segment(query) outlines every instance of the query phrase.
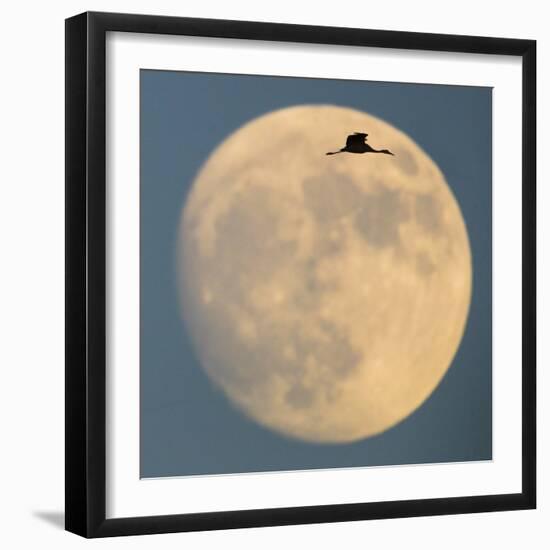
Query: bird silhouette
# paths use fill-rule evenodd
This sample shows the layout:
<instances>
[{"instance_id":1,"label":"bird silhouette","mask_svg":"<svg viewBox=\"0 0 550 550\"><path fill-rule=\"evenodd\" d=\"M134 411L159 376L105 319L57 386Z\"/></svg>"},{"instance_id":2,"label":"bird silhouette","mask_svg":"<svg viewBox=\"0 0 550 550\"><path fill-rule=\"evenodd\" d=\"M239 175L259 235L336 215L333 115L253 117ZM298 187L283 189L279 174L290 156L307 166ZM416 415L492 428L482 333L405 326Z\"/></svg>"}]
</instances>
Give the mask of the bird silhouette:
<instances>
[{"instance_id":1,"label":"bird silhouette","mask_svg":"<svg viewBox=\"0 0 550 550\"><path fill-rule=\"evenodd\" d=\"M387 149L376 150L366 143L367 134L365 133L356 132L348 136L346 140L346 146L337 151L325 153L328 155L332 155L345 152L358 154L367 153L380 153L395 156L392 152Z\"/></svg>"}]
</instances>

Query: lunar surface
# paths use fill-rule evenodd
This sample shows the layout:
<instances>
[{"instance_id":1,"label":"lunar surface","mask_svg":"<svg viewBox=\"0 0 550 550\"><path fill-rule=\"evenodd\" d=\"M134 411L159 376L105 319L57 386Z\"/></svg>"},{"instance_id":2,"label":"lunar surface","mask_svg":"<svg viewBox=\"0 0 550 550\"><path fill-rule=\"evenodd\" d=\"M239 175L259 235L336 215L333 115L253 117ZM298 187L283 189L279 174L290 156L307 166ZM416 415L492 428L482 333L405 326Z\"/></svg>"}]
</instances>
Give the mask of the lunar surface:
<instances>
[{"instance_id":1,"label":"lunar surface","mask_svg":"<svg viewBox=\"0 0 550 550\"><path fill-rule=\"evenodd\" d=\"M303 105L268 113L245 124L216 148L197 175L182 212L177 253L183 316L199 359L209 377L236 407L260 424L287 436L317 443L346 443L371 436L389 429L416 410L436 388L449 367L461 340L470 304L472 277L471 256L465 224L457 203L437 165L411 138L386 122L363 112L335 106ZM370 154L324 155L343 146L347 135L356 131L368 132L371 146L390 149L396 155Z\"/></svg>"}]
</instances>

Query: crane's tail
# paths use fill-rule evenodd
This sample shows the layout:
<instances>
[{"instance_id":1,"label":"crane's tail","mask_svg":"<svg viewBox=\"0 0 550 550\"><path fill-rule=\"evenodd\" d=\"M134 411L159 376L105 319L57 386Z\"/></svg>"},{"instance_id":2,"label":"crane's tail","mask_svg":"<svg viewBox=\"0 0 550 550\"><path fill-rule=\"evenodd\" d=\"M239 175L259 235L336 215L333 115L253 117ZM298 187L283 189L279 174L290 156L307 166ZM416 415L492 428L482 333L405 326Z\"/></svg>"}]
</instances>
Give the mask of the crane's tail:
<instances>
[{"instance_id":1,"label":"crane's tail","mask_svg":"<svg viewBox=\"0 0 550 550\"><path fill-rule=\"evenodd\" d=\"M343 152L341 151L336 151L334 152L327 152L326 155L332 155L337 154Z\"/></svg>"}]
</instances>

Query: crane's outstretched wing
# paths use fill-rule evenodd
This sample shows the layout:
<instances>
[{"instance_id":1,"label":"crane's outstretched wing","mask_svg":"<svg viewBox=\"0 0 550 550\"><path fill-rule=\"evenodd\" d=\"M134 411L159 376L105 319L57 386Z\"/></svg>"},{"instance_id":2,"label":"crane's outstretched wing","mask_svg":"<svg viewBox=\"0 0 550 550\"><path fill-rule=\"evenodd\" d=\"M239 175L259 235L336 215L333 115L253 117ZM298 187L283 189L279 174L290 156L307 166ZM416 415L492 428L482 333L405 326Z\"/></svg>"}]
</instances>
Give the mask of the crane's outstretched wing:
<instances>
[{"instance_id":1,"label":"crane's outstretched wing","mask_svg":"<svg viewBox=\"0 0 550 550\"><path fill-rule=\"evenodd\" d=\"M348 136L346 140L346 146L349 146L355 144L364 144L366 139L368 135L367 133L362 133L356 132L353 134Z\"/></svg>"}]
</instances>

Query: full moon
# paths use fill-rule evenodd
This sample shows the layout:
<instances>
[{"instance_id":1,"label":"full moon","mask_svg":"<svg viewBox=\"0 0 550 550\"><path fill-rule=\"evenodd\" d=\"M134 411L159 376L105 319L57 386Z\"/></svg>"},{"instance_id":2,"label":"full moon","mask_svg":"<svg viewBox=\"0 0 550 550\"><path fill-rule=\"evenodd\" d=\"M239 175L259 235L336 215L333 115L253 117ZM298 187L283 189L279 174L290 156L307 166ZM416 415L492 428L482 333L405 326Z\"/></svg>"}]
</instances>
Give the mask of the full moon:
<instances>
[{"instance_id":1,"label":"full moon","mask_svg":"<svg viewBox=\"0 0 550 550\"><path fill-rule=\"evenodd\" d=\"M471 300L472 268L468 236L460 209L438 166L409 136L382 120L364 112L332 105L301 105L268 113L243 125L215 149L198 173L182 210L177 252L182 313L199 361L211 380L239 410L261 425L286 436L315 443L347 443L384 432L407 417L431 395L450 366L462 338ZM343 147L347 135L356 131L369 133L368 141L375 149L389 149L395 154L324 154Z\"/></svg>"}]
</instances>

